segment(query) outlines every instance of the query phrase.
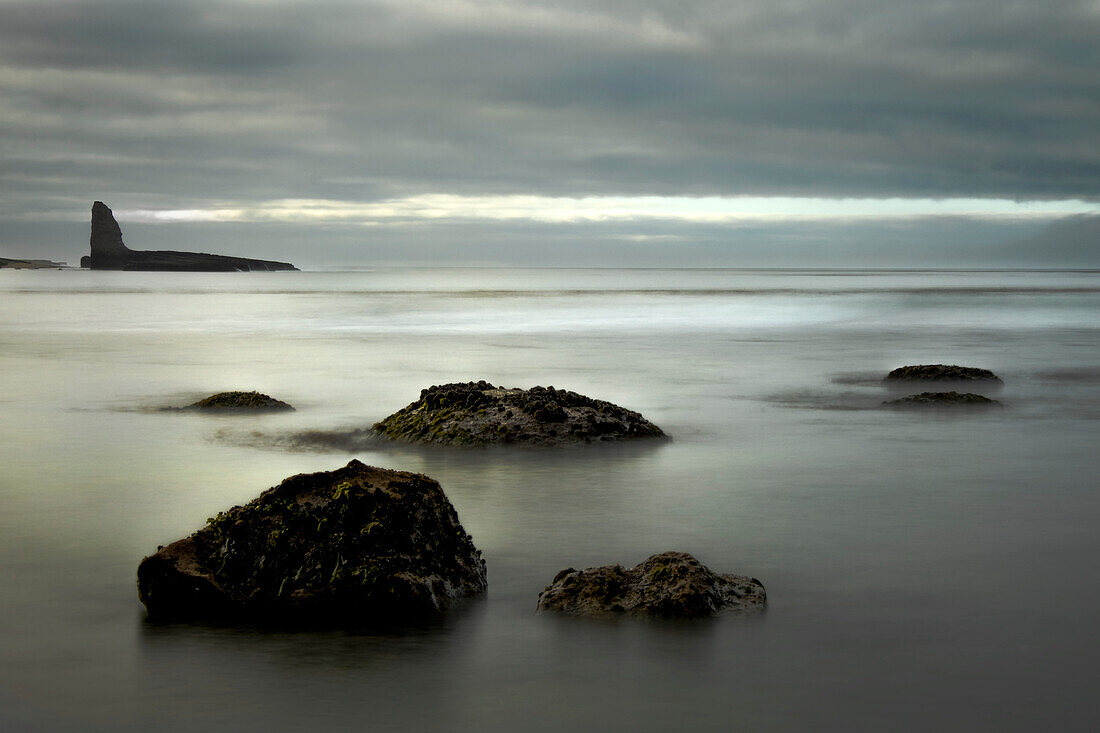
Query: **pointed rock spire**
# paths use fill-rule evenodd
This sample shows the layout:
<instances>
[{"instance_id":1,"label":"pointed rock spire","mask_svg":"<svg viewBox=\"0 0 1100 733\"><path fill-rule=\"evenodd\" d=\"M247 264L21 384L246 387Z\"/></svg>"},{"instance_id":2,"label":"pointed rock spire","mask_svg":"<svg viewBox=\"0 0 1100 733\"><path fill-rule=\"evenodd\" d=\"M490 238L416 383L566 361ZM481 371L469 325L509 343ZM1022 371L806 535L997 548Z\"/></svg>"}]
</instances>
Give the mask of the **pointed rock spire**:
<instances>
[{"instance_id":1,"label":"pointed rock spire","mask_svg":"<svg viewBox=\"0 0 1100 733\"><path fill-rule=\"evenodd\" d=\"M123 243L121 231L110 208L100 201L93 202L91 214L90 255L81 258L81 267L96 269L163 271L187 271L232 272L297 270L291 263L199 253L168 251L132 251Z\"/></svg>"},{"instance_id":2,"label":"pointed rock spire","mask_svg":"<svg viewBox=\"0 0 1100 733\"><path fill-rule=\"evenodd\" d=\"M123 254L129 251L123 242L121 230L114 217L110 208L100 201L95 201L92 207L90 244L93 258L98 254L109 255Z\"/></svg>"}]
</instances>

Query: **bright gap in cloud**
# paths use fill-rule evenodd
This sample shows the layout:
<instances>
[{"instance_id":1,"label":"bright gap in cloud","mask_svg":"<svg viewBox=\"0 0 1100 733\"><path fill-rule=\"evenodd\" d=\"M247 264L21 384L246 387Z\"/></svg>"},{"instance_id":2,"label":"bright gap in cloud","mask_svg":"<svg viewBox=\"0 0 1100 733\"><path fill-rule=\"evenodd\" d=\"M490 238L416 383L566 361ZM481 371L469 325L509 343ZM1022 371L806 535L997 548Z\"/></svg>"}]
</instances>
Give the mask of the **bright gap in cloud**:
<instances>
[{"instance_id":1,"label":"bright gap in cloud","mask_svg":"<svg viewBox=\"0 0 1100 733\"><path fill-rule=\"evenodd\" d=\"M944 216L995 218L1051 218L1079 214L1100 214L1100 203L1077 200L1037 201L1017 201L1006 199L924 199L892 198L886 199L767 197L628 197L464 196L445 194L429 194L366 203L315 199L281 199L250 206L171 210L119 210L119 218L150 222L250 222L394 224L452 220L527 221L550 223L665 221L708 224L760 222L897 219Z\"/></svg>"}]
</instances>

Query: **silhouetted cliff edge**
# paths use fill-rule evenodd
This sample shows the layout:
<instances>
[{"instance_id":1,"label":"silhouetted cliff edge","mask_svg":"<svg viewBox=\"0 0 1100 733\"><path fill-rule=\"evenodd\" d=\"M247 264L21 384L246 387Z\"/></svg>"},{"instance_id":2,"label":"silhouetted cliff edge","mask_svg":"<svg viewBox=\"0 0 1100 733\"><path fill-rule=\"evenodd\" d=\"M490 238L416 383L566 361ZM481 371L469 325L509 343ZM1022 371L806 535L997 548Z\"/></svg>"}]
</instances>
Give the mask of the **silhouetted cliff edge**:
<instances>
[{"instance_id":1,"label":"silhouetted cliff edge","mask_svg":"<svg viewBox=\"0 0 1100 733\"><path fill-rule=\"evenodd\" d=\"M92 207L91 214L90 255L81 258L81 267L93 269L116 270L233 272L297 270L291 263L210 254L170 251L137 251L129 249L123 242L120 228L113 216L112 211L103 202L95 201Z\"/></svg>"}]
</instances>

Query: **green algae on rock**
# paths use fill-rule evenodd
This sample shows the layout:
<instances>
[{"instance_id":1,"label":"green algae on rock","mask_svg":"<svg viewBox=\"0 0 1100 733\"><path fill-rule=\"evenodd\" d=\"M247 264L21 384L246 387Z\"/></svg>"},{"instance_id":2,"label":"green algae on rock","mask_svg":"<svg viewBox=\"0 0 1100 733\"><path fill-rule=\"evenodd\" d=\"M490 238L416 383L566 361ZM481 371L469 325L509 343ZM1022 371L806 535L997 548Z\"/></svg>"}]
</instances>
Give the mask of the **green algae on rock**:
<instances>
[{"instance_id":1,"label":"green algae on rock","mask_svg":"<svg viewBox=\"0 0 1100 733\"><path fill-rule=\"evenodd\" d=\"M294 411L293 407L287 403L255 391L228 391L215 394L189 405L186 409L204 410L279 411Z\"/></svg>"},{"instance_id":2,"label":"green algae on rock","mask_svg":"<svg viewBox=\"0 0 1100 733\"><path fill-rule=\"evenodd\" d=\"M883 381L890 382L951 382L955 381L966 382L988 382L1000 385L1004 382L990 370L972 367L938 364L914 365L900 367L890 371Z\"/></svg>"},{"instance_id":3,"label":"green algae on rock","mask_svg":"<svg viewBox=\"0 0 1100 733\"><path fill-rule=\"evenodd\" d=\"M606 442L640 438L665 438L663 431L637 413L609 402L593 399L571 391L539 386L528 389L498 387L485 381L438 385L422 390L419 399L374 425L373 430L381 436L415 443L474 446L509 444L552 446L576 443Z\"/></svg>"},{"instance_id":4,"label":"green algae on rock","mask_svg":"<svg viewBox=\"0 0 1100 733\"><path fill-rule=\"evenodd\" d=\"M898 399L882 402L884 406L896 408L953 407L999 407L1003 406L999 401L980 395L972 393L952 392L925 392Z\"/></svg>"},{"instance_id":5,"label":"green algae on rock","mask_svg":"<svg viewBox=\"0 0 1100 733\"><path fill-rule=\"evenodd\" d=\"M221 512L193 535L163 547L140 563L137 575L139 597L153 620L226 620L358 624L438 613L459 599L486 591L485 564L439 484L428 476L367 466L355 459L339 470L292 476L249 503Z\"/></svg>"},{"instance_id":6,"label":"green algae on rock","mask_svg":"<svg viewBox=\"0 0 1100 733\"><path fill-rule=\"evenodd\" d=\"M766 592L759 580L745 576L714 573L690 554L679 552L666 552L654 555L635 567L627 568L617 565L577 570L570 568L559 572L550 584L539 594L537 611L555 611L571 615L604 616L623 614L671 618L697 618L715 615L724 610L753 611L762 609L766 602Z\"/></svg>"}]
</instances>

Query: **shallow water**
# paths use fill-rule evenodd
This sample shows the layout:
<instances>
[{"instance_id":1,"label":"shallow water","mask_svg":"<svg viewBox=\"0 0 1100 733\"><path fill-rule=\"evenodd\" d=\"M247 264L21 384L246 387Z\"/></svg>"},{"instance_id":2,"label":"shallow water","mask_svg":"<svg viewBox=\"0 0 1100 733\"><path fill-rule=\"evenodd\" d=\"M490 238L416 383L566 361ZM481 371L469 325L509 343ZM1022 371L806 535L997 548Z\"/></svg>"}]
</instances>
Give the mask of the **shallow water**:
<instances>
[{"instance_id":1,"label":"shallow water","mask_svg":"<svg viewBox=\"0 0 1100 733\"><path fill-rule=\"evenodd\" d=\"M0 272L0 446L0 557L6 581L0 589L0 729L8 730L627 730L1092 730L1100 723L1094 699L1100 645L1098 442L1100 435L1100 287L1099 273L412 269L231 275L54 271ZM134 572L142 556L294 473L335 468L350 460L427 473L441 482L489 564L490 594L425 628L374 633L291 632L149 624L135 595ZM471 379L568 388L637 409L674 436L673 442L547 451L422 449L383 445L357 452L288 450L287 434L365 426L408 403L430 384ZM758 576L770 594L766 614L693 623L591 622L532 614L538 593L562 567L635 562L667 548L690 551L716 570ZM884 411L879 377L895 366L924 362L990 367L1005 380L1002 411L964 414ZM293 414L221 418L156 410L233 388L258 389L298 406Z\"/></svg>"}]
</instances>

